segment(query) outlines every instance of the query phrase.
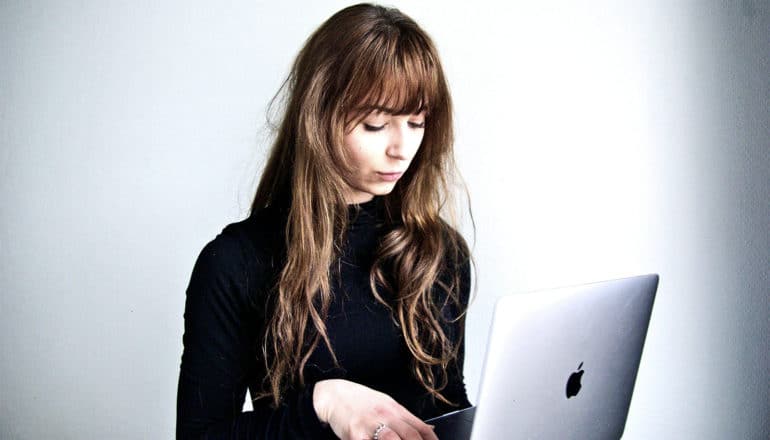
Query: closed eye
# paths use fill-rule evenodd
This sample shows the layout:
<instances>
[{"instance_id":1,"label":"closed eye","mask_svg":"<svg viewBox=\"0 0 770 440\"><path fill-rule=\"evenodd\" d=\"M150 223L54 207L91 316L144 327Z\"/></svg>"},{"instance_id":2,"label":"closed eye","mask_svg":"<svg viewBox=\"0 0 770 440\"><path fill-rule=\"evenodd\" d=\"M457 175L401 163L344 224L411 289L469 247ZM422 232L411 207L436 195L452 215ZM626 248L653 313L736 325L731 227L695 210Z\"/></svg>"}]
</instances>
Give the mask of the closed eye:
<instances>
[{"instance_id":1,"label":"closed eye","mask_svg":"<svg viewBox=\"0 0 770 440\"><path fill-rule=\"evenodd\" d=\"M425 121L423 121L419 123L414 122L410 122L408 123L411 128L420 129L425 128Z\"/></svg>"},{"instance_id":2,"label":"closed eye","mask_svg":"<svg viewBox=\"0 0 770 440\"><path fill-rule=\"evenodd\" d=\"M380 126L377 126L369 124L364 123L363 126L366 131L375 132L382 130L385 126L384 124Z\"/></svg>"}]
</instances>

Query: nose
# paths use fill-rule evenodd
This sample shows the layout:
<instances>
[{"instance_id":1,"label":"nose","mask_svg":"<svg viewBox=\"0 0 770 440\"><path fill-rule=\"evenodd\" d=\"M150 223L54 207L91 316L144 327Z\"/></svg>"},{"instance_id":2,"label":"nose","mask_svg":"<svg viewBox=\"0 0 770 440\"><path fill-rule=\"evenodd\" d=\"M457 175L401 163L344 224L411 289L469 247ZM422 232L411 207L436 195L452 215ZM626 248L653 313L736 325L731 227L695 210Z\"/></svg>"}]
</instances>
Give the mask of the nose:
<instances>
[{"instance_id":1,"label":"nose","mask_svg":"<svg viewBox=\"0 0 770 440\"><path fill-rule=\"evenodd\" d=\"M408 133L405 124L394 124L395 126L390 130L388 147L385 153L391 158L401 160L407 160L410 156L408 149Z\"/></svg>"}]
</instances>

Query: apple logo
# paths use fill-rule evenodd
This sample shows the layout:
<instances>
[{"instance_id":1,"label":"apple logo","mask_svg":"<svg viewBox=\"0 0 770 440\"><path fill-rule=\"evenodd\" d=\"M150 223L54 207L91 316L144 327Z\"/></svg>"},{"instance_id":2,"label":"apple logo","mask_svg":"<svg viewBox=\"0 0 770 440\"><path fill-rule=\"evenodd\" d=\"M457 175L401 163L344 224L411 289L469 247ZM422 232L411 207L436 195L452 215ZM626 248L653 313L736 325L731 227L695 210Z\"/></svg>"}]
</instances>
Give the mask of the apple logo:
<instances>
[{"instance_id":1,"label":"apple logo","mask_svg":"<svg viewBox=\"0 0 770 440\"><path fill-rule=\"evenodd\" d=\"M568 399L578 394L582 386L581 381L584 372L585 371L581 369L584 363L582 361L578 367L578 371L573 372L569 377L566 386L566 396Z\"/></svg>"}]
</instances>

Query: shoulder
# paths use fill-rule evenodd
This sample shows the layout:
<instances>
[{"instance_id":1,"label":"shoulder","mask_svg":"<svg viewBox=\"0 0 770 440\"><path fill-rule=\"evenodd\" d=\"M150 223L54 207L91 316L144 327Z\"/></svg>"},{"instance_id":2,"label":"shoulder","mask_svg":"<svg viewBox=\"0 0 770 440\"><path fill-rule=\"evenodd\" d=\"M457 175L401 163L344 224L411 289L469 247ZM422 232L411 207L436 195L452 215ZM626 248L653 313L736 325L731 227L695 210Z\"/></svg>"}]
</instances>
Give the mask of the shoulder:
<instances>
[{"instance_id":1,"label":"shoulder","mask_svg":"<svg viewBox=\"0 0 770 440\"><path fill-rule=\"evenodd\" d=\"M249 263L273 268L280 266L280 259L284 243L284 235L286 220L271 209L263 209L253 213L246 219L226 225L215 240L220 239L228 244L223 245L237 248L241 257ZM237 249L229 249L233 252Z\"/></svg>"},{"instance_id":2,"label":"shoulder","mask_svg":"<svg viewBox=\"0 0 770 440\"><path fill-rule=\"evenodd\" d=\"M204 246L196 261L191 280L191 287L199 285L217 288L213 291L239 292L239 296L244 295L243 299L252 302L269 288L275 274L280 268L280 241L278 237L282 236L279 221L267 212L260 212L251 215L246 219L226 225L219 234Z\"/></svg>"}]
</instances>

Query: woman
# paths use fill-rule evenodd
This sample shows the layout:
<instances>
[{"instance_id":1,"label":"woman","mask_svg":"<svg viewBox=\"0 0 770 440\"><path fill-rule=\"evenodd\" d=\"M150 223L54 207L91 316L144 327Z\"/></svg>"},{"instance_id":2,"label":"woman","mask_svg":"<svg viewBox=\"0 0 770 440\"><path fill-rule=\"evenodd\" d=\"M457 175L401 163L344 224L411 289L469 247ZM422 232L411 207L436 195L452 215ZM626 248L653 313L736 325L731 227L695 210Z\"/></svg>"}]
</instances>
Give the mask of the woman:
<instances>
[{"instance_id":1,"label":"woman","mask_svg":"<svg viewBox=\"0 0 770 440\"><path fill-rule=\"evenodd\" d=\"M229 225L203 249L193 269L186 300L184 346L178 391L177 438L249 438L436 439L430 426L420 420L469 406L463 381L463 331L470 284L470 255L461 237L438 216L445 207L453 173L451 101L437 53L427 34L398 10L363 4L340 10L312 34L299 54L287 79L285 112L247 220ZM254 398L252 412L241 412L247 387Z\"/></svg>"}]
</instances>

